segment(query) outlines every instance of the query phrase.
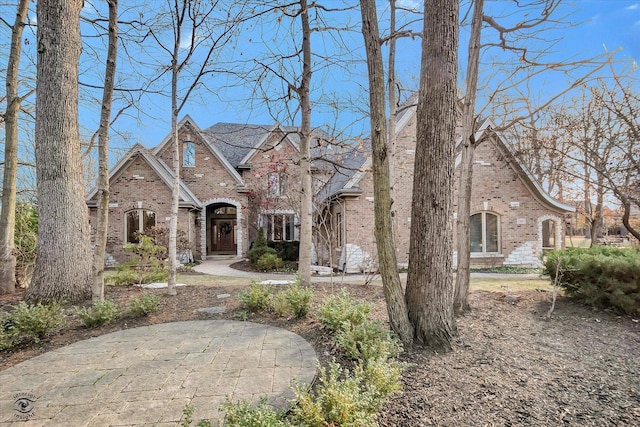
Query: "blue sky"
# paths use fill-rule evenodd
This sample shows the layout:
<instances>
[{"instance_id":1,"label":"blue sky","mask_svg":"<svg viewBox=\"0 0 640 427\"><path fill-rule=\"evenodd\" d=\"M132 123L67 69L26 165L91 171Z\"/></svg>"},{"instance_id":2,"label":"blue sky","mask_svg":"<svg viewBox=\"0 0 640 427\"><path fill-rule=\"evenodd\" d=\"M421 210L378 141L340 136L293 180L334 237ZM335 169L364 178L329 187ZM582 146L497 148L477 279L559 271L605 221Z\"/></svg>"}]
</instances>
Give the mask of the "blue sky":
<instances>
[{"instance_id":1,"label":"blue sky","mask_svg":"<svg viewBox=\"0 0 640 427\"><path fill-rule=\"evenodd\" d=\"M595 56L603 53L605 48L611 51L622 47L616 58L640 59L640 0L575 0L563 2L559 15L576 25L552 29L544 38L557 40L552 57L559 59L575 59ZM367 105L366 82L366 69L363 62L353 61L358 57L363 58L361 35L357 29L343 35L343 43L351 52L341 52L344 56L339 65L314 72L315 97L320 103L314 114L314 126L325 125L346 129L350 135L366 134L368 122L362 119ZM181 112L181 117L188 113L203 129L217 122L228 122L273 124L275 114L280 121L287 122L281 111L271 115L263 102L253 99L257 89L251 82L238 87L224 76L215 80L204 81L210 91L194 97ZM119 148L129 147L138 142L148 147L156 146L170 131L169 98L150 95L145 98L139 120L123 116L115 124L116 133L112 136L113 160L123 154ZM273 22L268 30L246 29L227 58L240 61L265 53L265 45L272 51L287 51L287 32ZM405 39L399 43L397 67L398 75L407 89L417 87L420 57L420 40ZM93 132L99 111L97 103L88 102L81 106L81 122L86 137ZM512 2L504 0L486 0L486 10L496 14L512 12ZM340 50L330 38L316 35L313 40L313 47L327 54ZM564 84L559 77L551 75L544 78L535 89L541 93L556 90ZM360 16L356 12L344 12L335 19L343 25L359 24ZM99 82L100 67L91 66L84 78ZM397 0L400 5L420 10L423 2L416 0ZM325 4L340 6L346 2L354 4L356 0L325 0ZM468 27L461 30L461 46L466 45ZM275 93L282 92L282 85L276 82L269 87ZM120 70L127 79L127 64L120 63ZM380 1L379 14L383 15L386 2ZM35 39L25 50L35 50ZM92 2L86 1L85 12L90 13L89 6ZM338 103L337 111L326 106ZM484 83L492 83L485 78Z\"/></svg>"},{"instance_id":2,"label":"blue sky","mask_svg":"<svg viewBox=\"0 0 640 427\"><path fill-rule=\"evenodd\" d=\"M576 24L550 33L550 37L558 40L554 47L555 57L562 59L592 57L603 53L605 48L611 51L622 48L617 58L640 58L640 1L620 0L578 0L572 3L568 3L561 6L561 15ZM219 121L266 123L273 123L273 118L265 112L262 105L234 101L238 99L250 96L251 90L250 86L231 90L226 93L230 102L216 99L214 103L192 102L185 107L184 113L190 114L201 127L207 127ZM140 142L147 146L153 146L170 131L168 113L162 117L146 121L141 128L133 122L128 130L136 143ZM419 61L419 40L401 43L398 61L398 71L408 87L416 85ZM333 73L327 82L327 77L317 73L313 78L322 81L323 88L336 92L353 92L356 79L358 85L366 84L363 66L353 66L350 74L346 76L338 71ZM492 10L500 10L510 7L511 2L500 0L494 1L488 0L486 7ZM332 123L335 118L331 115L316 114L315 124ZM414 0L402 0L400 4L421 9L421 4ZM165 109L162 104L169 102L160 100L153 104L151 108L157 112ZM353 44L360 46L359 33L350 35ZM467 34L464 28L461 33L461 46L466 43ZM244 46L246 56L251 54L251 46ZM359 18L356 14L353 19Z\"/></svg>"}]
</instances>

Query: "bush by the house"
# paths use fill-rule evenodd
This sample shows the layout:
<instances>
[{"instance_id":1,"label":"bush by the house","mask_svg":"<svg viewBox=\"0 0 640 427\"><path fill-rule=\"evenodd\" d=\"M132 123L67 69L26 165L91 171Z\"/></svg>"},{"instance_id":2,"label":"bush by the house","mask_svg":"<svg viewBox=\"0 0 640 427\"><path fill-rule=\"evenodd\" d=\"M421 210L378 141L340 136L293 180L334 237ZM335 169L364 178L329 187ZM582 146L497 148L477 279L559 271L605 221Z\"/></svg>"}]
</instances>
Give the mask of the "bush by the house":
<instances>
[{"instance_id":1,"label":"bush by the house","mask_svg":"<svg viewBox=\"0 0 640 427\"><path fill-rule=\"evenodd\" d=\"M258 231L258 234L256 239L253 243L247 254L248 259L252 265L257 266L258 260L266 254L270 254L277 255L275 250L267 246L266 238L264 232L264 230L261 226Z\"/></svg>"},{"instance_id":2,"label":"bush by the house","mask_svg":"<svg viewBox=\"0 0 640 427\"><path fill-rule=\"evenodd\" d=\"M278 257L275 253L265 253L257 260L256 266L259 270L267 272L280 269L283 265L282 259Z\"/></svg>"},{"instance_id":3,"label":"bush by the house","mask_svg":"<svg viewBox=\"0 0 640 427\"><path fill-rule=\"evenodd\" d=\"M6 331L11 337L13 341L26 339L37 343L49 333L59 328L63 325L65 318L64 311L60 303L56 302L44 305L40 303L33 305L28 304L24 302L20 302L12 313L5 319Z\"/></svg>"},{"instance_id":4,"label":"bush by the house","mask_svg":"<svg viewBox=\"0 0 640 427\"><path fill-rule=\"evenodd\" d=\"M145 292L139 297L132 297L129 302L129 310L132 315L137 316L146 316L157 311L159 307L159 298L154 294L149 292Z\"/></svg>"},{"instance_id":5,"label":"bush by the house","mask_svg":"<svg viewBox=\"0 0 640 427\"><path fill-rule=\"evenodd\" d=\"M124 264L116 266L116 273L106 277L105 282L116 285L127 285L160 282L166 281L168 277L168 272L165 264L160 257L166 250L166 248L155 244L153 238L144 235L140 235L138 244L127 244L125 247L125 252L132 254L134 259Z\"/></svg>"},{"instance_id":6,"label":"bush by the house","mask_svg":"<svg viewBox=\"0 0 640 427\"><path fill-rule=\"evenodd\" d=\"M119 316L121 311L113 301L107 300L97 301L93 306L88 307L78 308L76 310L77 315L83 322L87 326L92 328L107 324L114 320Z\"/></svg>"},{"instance_id":7,"label":"bush by the house","mask_svg":"<svg viewBox=\"0 0 640 427\"><path fill-rule=\"evenodd\" d=\"M338 293L327 298L319 310L320 312L319 321L324 324L332 331L337 331L341 329L343 322L349 322L354 325L361 323L367 319L371 309L371 305L366 302L356 302L350 294L343 290Z\"/></svg>"},{"instance_id":8,"label":"bush by the house","mask_svg":"<svg viewBox=\"0 0 640 427\"><path fill-rule=\"evenodd\" d=\"M269 307L272 291L269 286L259 284L258 282L252 282L247 290L246 289L239 294L239 298L249 311L260 311Z\"/></svg>"},{"instance_id":9,"label":"bush by the house","mask_svg":"<svg viewBox=\"0 0 640 427\"><path fill-rule=\"evenodd\" d=\"M549 253L545 261L545 272L554 281L558 270L558 284L565 290L565 294L592 306L602 308L613 308L625 313L632 314L640 314L640 248L620 248L599 246L591 248L570 248Z\"/></svg>"},{"instance_id":10,"label":"bush by the house","mask_svg":"<svg viewBox=\"0 0 640 427\"><path fill-rule=\"evenodd\" d=\"M269 247L274 249L279 257L284 261L299 261L299 241L268 241L267 244Z\"/></svg>"}]
</instances>

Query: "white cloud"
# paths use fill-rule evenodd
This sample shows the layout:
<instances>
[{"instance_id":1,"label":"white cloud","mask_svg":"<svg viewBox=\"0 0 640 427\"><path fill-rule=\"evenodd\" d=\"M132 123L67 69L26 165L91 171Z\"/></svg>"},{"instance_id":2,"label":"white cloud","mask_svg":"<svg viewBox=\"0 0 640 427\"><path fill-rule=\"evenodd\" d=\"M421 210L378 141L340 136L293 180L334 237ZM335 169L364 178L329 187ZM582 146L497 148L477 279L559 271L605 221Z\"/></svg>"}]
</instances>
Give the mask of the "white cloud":
<instances>
[{"instance_id":1,"label":"white cloud","mask_svg":"<svg viewBox=\"0 0 640 427\"><path fill-rule=\"evenodd\" d=\"M634 4L633 4L625 8L625 10L634 10L638 9L639 5L636 3Z\"/></svg>"}]
</instances>

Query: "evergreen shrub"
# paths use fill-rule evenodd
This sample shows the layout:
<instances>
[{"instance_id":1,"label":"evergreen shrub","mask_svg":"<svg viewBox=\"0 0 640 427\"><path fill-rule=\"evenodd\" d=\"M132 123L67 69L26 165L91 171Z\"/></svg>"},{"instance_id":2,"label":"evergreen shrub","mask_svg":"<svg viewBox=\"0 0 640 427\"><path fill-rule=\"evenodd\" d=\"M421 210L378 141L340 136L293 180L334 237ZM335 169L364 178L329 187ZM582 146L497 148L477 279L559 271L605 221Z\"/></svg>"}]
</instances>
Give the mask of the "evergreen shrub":
<instances>
[{"instance_id":1,"label":"evergreen shrub","mask_svg":"<svg viewBox=\"0 0 640 427\"><path fill-rule=\"evenodd\" d=\"M610 308L629 314L640 314L640 248L622 248L602 246L589 248L569 248L559 251L553 251L549 253L544 263L544 273L549 275L552 281L555 279L558 268L558 283L564 290L567 295L594 307L603 308Z\"/></svg>"}]
</instances>

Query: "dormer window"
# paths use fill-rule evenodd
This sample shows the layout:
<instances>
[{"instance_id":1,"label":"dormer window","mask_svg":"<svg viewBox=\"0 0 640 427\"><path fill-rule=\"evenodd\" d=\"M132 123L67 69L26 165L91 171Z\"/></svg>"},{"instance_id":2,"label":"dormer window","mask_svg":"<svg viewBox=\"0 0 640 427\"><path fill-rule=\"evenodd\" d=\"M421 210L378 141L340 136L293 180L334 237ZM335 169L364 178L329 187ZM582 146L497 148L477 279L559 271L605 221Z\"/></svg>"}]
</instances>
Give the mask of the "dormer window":
<instances>
[{"instance_id":1,"label":"dormer window","mask_svg":"<svg viewBox=\"0 0 640 427\"><path fill-rule=\"evenodd\" d=\"M183 167L195 167L195 143L191 141L184 141L183 144Z\"/></svg>"}]
</instances>

